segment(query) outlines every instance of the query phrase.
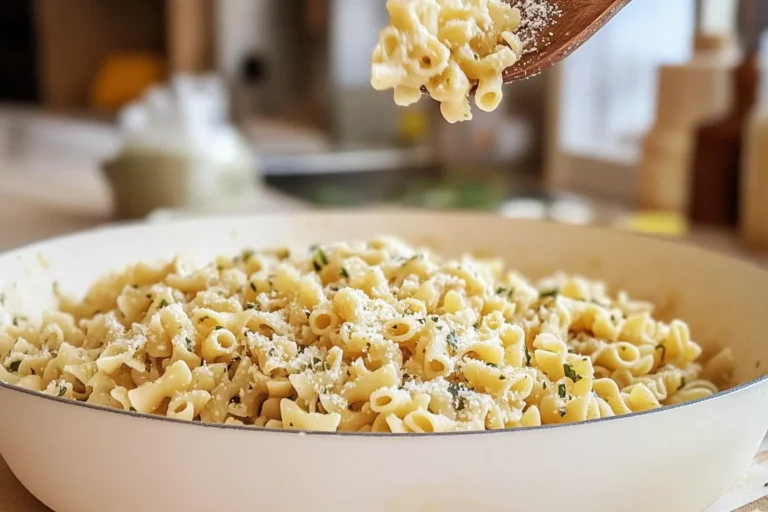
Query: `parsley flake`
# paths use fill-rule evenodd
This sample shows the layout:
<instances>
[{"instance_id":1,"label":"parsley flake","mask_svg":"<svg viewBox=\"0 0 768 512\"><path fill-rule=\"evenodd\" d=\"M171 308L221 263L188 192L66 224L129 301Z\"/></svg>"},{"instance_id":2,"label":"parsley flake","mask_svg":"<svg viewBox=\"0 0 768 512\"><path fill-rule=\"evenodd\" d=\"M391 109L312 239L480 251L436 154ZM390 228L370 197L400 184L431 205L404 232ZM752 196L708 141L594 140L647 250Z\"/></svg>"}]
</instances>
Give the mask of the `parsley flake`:
<instances>
[{"instance_id":1,"label":"parsley flake","mask_svg":"<svg viewBox=\"0 0 768 512\"><path fill-rule=\"evenodd\" d=\"M566 409L564 408L560 408L558 411L560 415L561 418L565 416L567 413Z\"/></svg>"},{"instance_id":2,"label":"parsley flake","mask_svg":"<svg viewBox=\"0 0 768 512\"><path fill-rule=\"evenodd\" d=\"M457 383L455 384L449 384L448 391L451 395L453 399L453 404L456 410L459 411L463 410L466 406L466 399L462 396L460 396L460 392L466 392L470 390L462 383Z\"/></svg>"},{"instance_id":3,"label":"parsley flake","mask_svg":"<svg viewBox=\"0 0 768 512\"><path fill-rule=\"evenodd\" d=\"M458 346L458 341L456 335L455 329L451 329L451 330L448 335L446 340L449 346L454 350L456 350Z\"/></svg>"},{"instance_id":4,"label":"parsley flake","mask_svg":"<svg viewBox=\"0 0 768 512\"><path fill-rule=\"evenodd\" d=\"M582 377L575 371L571 365L566 363L567 364L563 364L564 373L566 377L570 378L574 383L579 381Z\"/></svg>"},{"instance_id":5,"label":"parsley flake","mask_svg":"<svg viewBox=\"0 0 768 512\"><path fill-rule=\"evenodd\" d=\"M565 399L566 397L566 387L564 383L560 383L558 386L558 393L559 397Z\"/></svg>"},{"instance_id":6,"label":"parsley flake","mask_svg":"<svg viewBox=\"0 0 768 512\"><path fill-rule=\"evenodd\" d=\"M193 351L194 347L194 341L187 337L185 339L187 348L189 351Z\"/></svg>"},{"instance_id":7,"label":"parsley flake","mask_svg":"<svg viewBox=\"0 0 768 512\"><path fill-rule=\"evenodd\" d=\"M19 369L22 362L21 360L15 360L10 363L8 368L10 372L16 373Z\"/></svg>"},{"instance_id":8,"label":"parsley flake","mask_svg":"<svg viewBox=\"0 0 768 512\"><path fill-rule=\"evenodd\" d=\"M158 306L158 309L162 309L170 305L166 299L162 299Z\"/></svg>"},{"instance_id":9,"label":"parsley flake","mask_svg":"<svg viewBox=\"0 0 768 512\"><path fill-rule=\"evenodd\" d=\"M531 356L528 350L528 348L526 344L524 344L524 352L526 360L526 366L530 366L531 364Z\"/></svg>"},{"instance_id":10,"label":"parsley flake","mask_svg":"<svg viewBox=\"0 0 768 512\"><path fill-rule=\"evenodd\" d=\"M348 279L350 276L348 272L345 267L341 267L340 274L341 277L346 278Z\"/></svg>"},{"instance_id":11,"label":"parsley flake","mask_svg":"<svg viewBox=\"0 0 768 512\"><path fill-rule=\"evenodd\" d=\"M225 328L222 326L215 326L214 329L216 331L223 329Z\"/></svg>"},{"instance_id":12,"label":"parsley flake","mask_svg":"<svg viewBox=\"0 0 768 512\"><path fill-rule=\"evenodd\" d=\"M328 258L325 252L319 247L314 253L312 260L314 270L319 273L329 262Z\"/></svg>"},{"instance_id":13,"label":"parsley flake","mask_svg":"<svg viewBox=\"0 0 768 512\"><path fill-rule=\"evenodd\" d=\"M543 291L539 293L539 298L541 299L550 298L554 298L558 296L560 292L556 289L553 290Z\"/></svg>"},{"instance_id":14,"label":"parsley flake","mask_svg":"<svg viewBox=\"0 0 768 512\"><path fill-rule=\"evenodd\" d=\"M57 395L58 397L62 397L66 394L67 390L66 386L59 386L58 389Z\"/></svg>"}]
</instances>

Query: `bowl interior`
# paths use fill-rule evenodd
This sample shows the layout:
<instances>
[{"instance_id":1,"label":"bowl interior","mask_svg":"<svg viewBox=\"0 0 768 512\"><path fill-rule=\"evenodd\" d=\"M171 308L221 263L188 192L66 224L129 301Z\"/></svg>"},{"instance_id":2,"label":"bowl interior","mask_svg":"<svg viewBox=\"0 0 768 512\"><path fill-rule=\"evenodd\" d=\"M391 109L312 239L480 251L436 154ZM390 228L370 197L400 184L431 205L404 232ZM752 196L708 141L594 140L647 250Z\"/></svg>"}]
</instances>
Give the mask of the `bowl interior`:
<instances>
[{"instance_id":1,"label":"bowl interior","mask_svg":"<svg viewBox=\"0 0 768 512\"><path fill-rule=\"evenodd\" d=\"M600 229L507 219L489 215L400 211L390 212L319 213L233 217L104 229L48 241L0 255L0 290L5 308L0 308L0 323L11 321L13 314L36 318L41 310L52 306L55 286L66 292L82 294L97 277L130 263L170 258L181 253L202 263L220 254L234 254L245 248L281 246L304 248L313 243L370 239L380 235L396 235L414 244L427 245L450 257L463 254L496 255L504 259L508 265L535 279L562 270L607 282L611 294L624 289L634 298L653 301L657 306L657 316L666 320L682 318L691 325L692 335L709 353L726 346L732 347L736 361L735 376L739 384L761 377L768 366L768 344L762 342L768 327L768 273L747 263L679 244Z\"/></svg>"}]
</instances>

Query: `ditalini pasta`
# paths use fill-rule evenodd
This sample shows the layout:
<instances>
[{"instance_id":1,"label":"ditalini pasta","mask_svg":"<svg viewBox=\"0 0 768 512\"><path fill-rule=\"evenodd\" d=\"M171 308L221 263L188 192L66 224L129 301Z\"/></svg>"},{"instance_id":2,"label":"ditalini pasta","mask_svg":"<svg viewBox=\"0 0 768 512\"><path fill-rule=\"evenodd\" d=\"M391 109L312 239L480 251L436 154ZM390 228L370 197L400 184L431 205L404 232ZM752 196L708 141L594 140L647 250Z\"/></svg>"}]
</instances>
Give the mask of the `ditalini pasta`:
<instances>
[{"instance_id":1,"label":"ditalini pasta","mask_svg":"<svg viewBox=\"0 0 768 512\"><path fill-rule=\"evenodd\" d=\"M471 91L476 87L475 104L483 111L494 111L502 101L502 72L517 62L523 51L521 40L516 34L521 24L521 12L503 0L387 0L387 7L392 23L382 31L372 58L372 86L378 90L394 89L395 102L402 106L410 105L420 100L422 86L436 100L440 102L443 116L451 123L472 119L469 97Z\"/></svg>"},{"instance_id":2,"label":"ditalini pasta","mask_svg":"<svg viewBox=\"0 0 768 512\"><path fill-rule=\"evenodd\" d=\"M395 238L317 246L293 255L286 249L243 252L235 257L221 257L199 269L180 259L158 264L140 263L96 281L82 302L61 298L59 310L44 312L36 322L15 316L0 328L0 380L20 387L91 404L185 420L271 428L392 433L423 433L512 428L581 421L642 411L713 395L726 383L732 356L725 350L702 366L698 361L701 352L682 320L665 323L653 319L649 304L630 301L624 293L610 299L603 284L560 274L533 284L495 260L474 259L444 260L426 250L416 250Z\"/></svg>"}]
</instances>

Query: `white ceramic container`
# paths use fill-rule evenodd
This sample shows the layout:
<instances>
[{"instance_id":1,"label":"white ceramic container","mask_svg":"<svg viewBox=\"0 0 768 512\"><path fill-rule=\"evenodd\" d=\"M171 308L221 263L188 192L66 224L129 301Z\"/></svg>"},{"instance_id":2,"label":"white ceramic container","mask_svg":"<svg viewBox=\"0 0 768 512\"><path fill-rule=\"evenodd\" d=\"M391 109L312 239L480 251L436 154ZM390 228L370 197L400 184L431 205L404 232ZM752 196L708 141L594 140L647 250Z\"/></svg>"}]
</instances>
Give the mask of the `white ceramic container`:
<instances>
[{"instance_id":1,"label":"white ceramic container","mask_svg":"<svg viewBox=\"0 0 768 512\"><path fill-rule=\"evenodd\" d=\"M305 433L195 424L98 408L32 393L0 383L0 452L19 480L39 499L57 512L212 511L513 511L700 512L719 497L747 468L768 427L768 381L762 377L768 365L768 274L749 264L678 244L600 229L511 220L486 215L391 212L320 213L227 218L105 229L46 242L0 255L0 286L10 310L31 316L51 303L54 280L66 291L82 292L96 276L127 263L186 253L202 260L249 246L300 245L393 234L453 255L471 251L496 252L514 266L535 277L559 269L601 279L640 298L657 301L663 317L679 316L690 322L694 338L708 350L727 345L733 348L740 386L707 399L652 412L571 425L494 432L408 436Z\"/></svg>"}]
</instances>

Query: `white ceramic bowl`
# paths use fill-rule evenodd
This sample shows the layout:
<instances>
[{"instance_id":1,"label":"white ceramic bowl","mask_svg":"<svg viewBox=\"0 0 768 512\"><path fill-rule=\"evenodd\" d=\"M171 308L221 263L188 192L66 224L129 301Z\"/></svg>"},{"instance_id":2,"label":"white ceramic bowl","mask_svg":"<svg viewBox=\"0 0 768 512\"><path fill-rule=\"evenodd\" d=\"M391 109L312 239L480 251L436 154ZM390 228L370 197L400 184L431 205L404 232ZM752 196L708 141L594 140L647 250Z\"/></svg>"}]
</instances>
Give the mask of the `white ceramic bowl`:
<instances>
[{"instance_id":1,"label":"white ceramic bowl","mask_svg":"<svg viewBox=\"0 0 768 512\"><path fill-rule=\"evenodd\" d=\"M663 316L677 315L690 322L695 339L707 349L727 345L734 349L739 387L704 400L652 412L571 425L481 433L405 436L362 434L316 434L194 424L97 408L0 385L0 452L21 482L40 500L58 512L183 511L428 511L701 511L720 496L747 467L768 427L768 380L761 378L768 363L768 274L745 263L673 243L597 229L510 220L484 215L389 212L245 217L107 229L45 242L0 256L0 289L4 289L9 307L29 315L50 304L54 279L67 291L80 292L98 275L127 263L185 253L204 259L250 246L297 245L391 234L455 255L470 250L495 251L512 265L535 277L559 269L602 279L639 297L659 302Z\"/></svg>"}]
</instances>

